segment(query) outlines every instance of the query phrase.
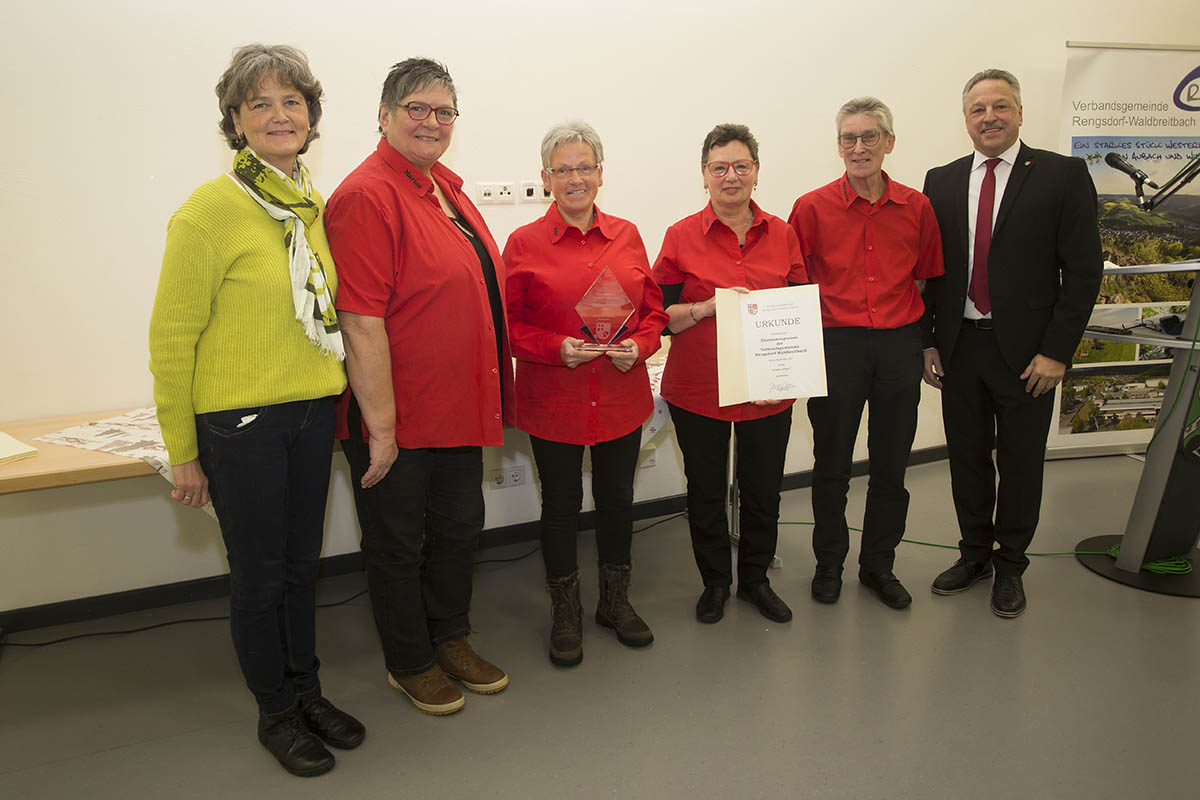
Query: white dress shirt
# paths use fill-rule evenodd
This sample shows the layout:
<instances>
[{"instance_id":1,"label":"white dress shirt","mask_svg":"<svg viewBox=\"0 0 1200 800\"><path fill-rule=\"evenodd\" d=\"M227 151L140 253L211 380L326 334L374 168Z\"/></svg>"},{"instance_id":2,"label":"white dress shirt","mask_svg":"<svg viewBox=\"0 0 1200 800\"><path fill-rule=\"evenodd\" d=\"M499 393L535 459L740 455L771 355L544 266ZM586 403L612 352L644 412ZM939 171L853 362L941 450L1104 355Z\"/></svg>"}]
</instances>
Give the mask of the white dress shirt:
<instances>
[{"instance_id":1,"label":"white dress shirt","mask_svg":"<svg viewBox=\"0 0 1200 800\"><path fill-rule=\"evenodd\" d=\"M969 175L968 198L968 269L967 284L969 288L974 266L974 247L976 223L979 201L983 179L987 171L985 163L991 157L976 151L971 171ZM998 157L1002 160L993 168L996 182L992 215L993 233L999 208L1021 144L1020 139ZM992 314L981 314L968 294L965 302L964 317L968 319L990 318Z\"/></svg>"}]
</instances>

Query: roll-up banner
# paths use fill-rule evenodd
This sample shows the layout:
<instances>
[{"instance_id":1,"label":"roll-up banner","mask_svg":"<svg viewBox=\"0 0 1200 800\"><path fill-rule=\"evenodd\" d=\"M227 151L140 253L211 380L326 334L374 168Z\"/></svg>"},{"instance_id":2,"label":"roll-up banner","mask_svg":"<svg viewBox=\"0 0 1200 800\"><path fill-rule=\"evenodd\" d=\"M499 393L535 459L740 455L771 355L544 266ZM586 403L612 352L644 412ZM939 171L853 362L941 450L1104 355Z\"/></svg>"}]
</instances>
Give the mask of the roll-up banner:
<instances>
[{"instance_id":1,"label":"roll-up banner","mask_svg":"<svg viewBox=\"0 0 1200 800\"><path fill-rule=\"evenodd\" d=\"M1200 258L1200 180L1188 181L1188 171L1200 171L1200 49L1157 49L1151 45L1101 45L1068 43L1061 130L1060 151L1085 159L1098 193L1100 230L1106 266L1153 265ZM1127 343L1084 337L1074 355L1071 368L1058 390L1058 413L1049 437L1050 450L1133 449L1148 442L1164 401L1172 351L1162 346ZM1190 272L1105 277L1090 325L1136 333L1180 327L1188 308Z\"/></svg>"}]
</instances>

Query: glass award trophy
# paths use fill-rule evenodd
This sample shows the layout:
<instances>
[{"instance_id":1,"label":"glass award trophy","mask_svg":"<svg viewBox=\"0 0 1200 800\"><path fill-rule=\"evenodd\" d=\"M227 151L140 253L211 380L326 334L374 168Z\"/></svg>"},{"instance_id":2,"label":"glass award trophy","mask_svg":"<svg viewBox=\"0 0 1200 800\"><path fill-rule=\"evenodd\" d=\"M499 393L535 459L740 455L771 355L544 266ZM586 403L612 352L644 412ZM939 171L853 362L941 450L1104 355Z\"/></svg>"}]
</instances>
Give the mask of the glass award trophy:
<instances>
[{"instance_id":1,"label":"glass award trophy","mask_svg":"<svg viewBox=\"0 0 1200 800\"><path fill-rule=\"evenodd\" d=\"M578 348L587 351L619 351L630 352L632 347L614 344L630 331L626 324L636 309L609 267L605 266L598 276L578 302L575 309L583 323L580 329L591 342Z\"/></svg>"}]
</instances>

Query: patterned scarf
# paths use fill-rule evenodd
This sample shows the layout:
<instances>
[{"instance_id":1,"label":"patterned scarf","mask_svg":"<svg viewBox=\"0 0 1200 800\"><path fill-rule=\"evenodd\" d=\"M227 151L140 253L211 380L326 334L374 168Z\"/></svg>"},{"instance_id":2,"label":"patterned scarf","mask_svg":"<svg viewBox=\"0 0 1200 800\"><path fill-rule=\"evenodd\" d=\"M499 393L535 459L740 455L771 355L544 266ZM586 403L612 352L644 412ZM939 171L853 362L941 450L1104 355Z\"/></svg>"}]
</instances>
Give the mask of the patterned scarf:
<instances>
[{"instance_id":1,"label":"patterned scarf","mask_svg":"<svg viewBox=\"0 0 1200 800\"><path fill-rule=\"evenodd\" d=\"M296 318L302 325L308 339L326 355L334 354L340 362L345 358L342 336L326 282L324 268L318 254L309 247L306 236L306 227L316 222L320 210L312 198L313 192L310 173L298 157L292 177L286 176L275 167L262 161L250 147L244 147L235 154L233 172L240 180L240 185L271 217L283 223L283 241L289 257L289 267Z\"/></svg>"}]
</instances>

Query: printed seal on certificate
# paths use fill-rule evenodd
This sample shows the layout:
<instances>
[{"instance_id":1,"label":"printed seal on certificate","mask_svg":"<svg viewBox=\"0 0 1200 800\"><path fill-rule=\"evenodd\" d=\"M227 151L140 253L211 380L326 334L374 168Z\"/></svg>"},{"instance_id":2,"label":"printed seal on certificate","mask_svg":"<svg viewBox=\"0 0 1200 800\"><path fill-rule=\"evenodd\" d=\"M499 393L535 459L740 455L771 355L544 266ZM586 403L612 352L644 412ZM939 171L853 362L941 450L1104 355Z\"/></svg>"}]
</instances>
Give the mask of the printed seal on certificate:
<instances>
[{"instance_id":1,"label":"printed seal on certificate","mask_svg":"<svg viewBox=\"0 0 1200 800\"><path fill-rule=\"evenodd\" d=\"M631 352L631 347L613 343L629 332L627 323L635 310L634 305L609 267L605 266L574 308L583 323L580 329L592 342L581 346L580 351L614 351Z\"/></svg>"}]
</instances>

